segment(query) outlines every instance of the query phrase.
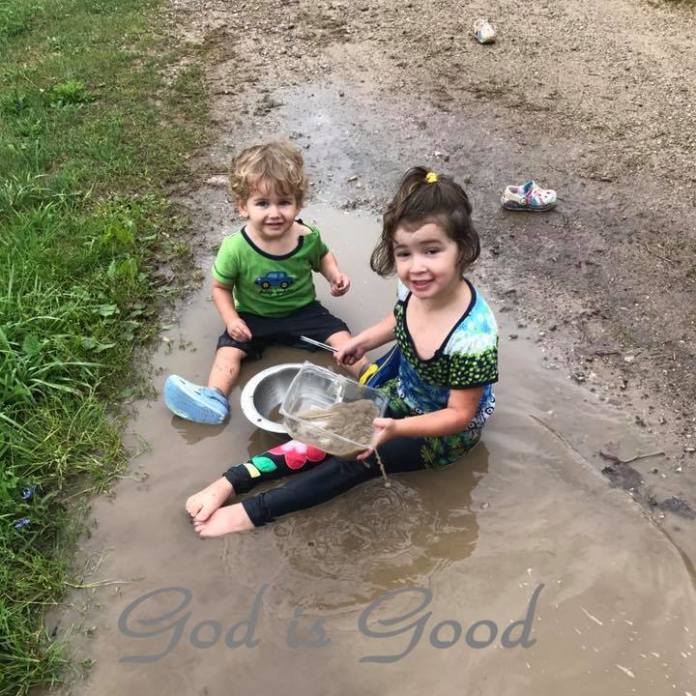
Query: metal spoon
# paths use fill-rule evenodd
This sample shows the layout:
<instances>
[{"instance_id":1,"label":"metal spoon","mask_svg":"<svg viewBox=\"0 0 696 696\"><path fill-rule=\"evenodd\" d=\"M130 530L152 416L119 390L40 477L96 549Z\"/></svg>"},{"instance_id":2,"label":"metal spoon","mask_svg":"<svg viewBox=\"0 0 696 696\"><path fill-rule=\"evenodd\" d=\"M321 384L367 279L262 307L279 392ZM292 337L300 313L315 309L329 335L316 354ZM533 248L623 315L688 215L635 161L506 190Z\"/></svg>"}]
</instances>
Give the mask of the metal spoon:
<instances>
[{"instance_id":1,"label":"metal spoon","mask_svg":"<svg viewBox=\"0 0 696 696\"><path fill-rule=\"evenodd\" d=\"M310 344L328 351L333 353L337 352L335 348L325 343L317 341L308 337L304 336L300 336L299 339L304 342Z\"/></svg>"}]
</instances>

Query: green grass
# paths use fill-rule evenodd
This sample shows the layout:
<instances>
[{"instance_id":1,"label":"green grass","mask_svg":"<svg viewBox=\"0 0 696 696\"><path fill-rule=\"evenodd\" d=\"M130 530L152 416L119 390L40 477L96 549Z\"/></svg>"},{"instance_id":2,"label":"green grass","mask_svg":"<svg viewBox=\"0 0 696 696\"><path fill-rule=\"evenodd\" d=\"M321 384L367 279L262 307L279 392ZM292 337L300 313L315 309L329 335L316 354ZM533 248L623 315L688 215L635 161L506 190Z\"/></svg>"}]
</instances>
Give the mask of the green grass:
<instances>
[{"instance_id":1,"label":"green grass","mask_svg":"<svg viewBox=\"0 0 696 696\"><path fill-rule=\"evenodd\" d=\"M200 142L206 118L201 74L195 60L173 80L171 67L191 47L177 46L151 28L159 25L156 0L2 0L0 12L0 276L0 695L15 696L60 680L67 659L42 626L43 608L59 602L70 579L70 557L80 528L70 510L80 499L79 491L102 491L127 462L120 438L124 424L120 404L138 382L134 352L156 334L158 313L176 290L158 281L157 264L163 261L175 269L189 260L184 225L163 194L167 184L185 177L185 158Z\"/></svg>"}]
</instances>

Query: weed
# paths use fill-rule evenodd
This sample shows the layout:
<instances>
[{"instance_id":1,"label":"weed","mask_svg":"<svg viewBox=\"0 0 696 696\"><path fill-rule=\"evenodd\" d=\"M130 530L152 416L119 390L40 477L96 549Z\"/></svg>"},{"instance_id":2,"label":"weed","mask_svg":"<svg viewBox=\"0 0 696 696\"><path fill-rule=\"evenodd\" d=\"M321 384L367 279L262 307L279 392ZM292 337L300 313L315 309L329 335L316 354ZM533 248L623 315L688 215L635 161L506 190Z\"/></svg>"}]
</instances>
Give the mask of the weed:
<instances>
[{"instance_id":1,"label":"weed","mask_svg":"<svg viewBox=\"0 0 696 696\"><path fill-rule=\"evenodd\" d=\"M39 9L39 2L23 2L25 3L9 2L0 5L0 47L4 44L6 40L18 35L28 30L31 25L31 21L35 12Z\"/></svg>"},{"instance_id":2,"label":"weed","mask_svg":"<svg viewBox=\"0 0 696 696\"><path fill-rule=\"evenodd\" d=\"M78 80L71 79L53 86L50 92L50 105L56 107L63 107L71 105L75 105L86 104L94 100L93 96L89 94L84 83Z\"/></svg>"}]
</instances>

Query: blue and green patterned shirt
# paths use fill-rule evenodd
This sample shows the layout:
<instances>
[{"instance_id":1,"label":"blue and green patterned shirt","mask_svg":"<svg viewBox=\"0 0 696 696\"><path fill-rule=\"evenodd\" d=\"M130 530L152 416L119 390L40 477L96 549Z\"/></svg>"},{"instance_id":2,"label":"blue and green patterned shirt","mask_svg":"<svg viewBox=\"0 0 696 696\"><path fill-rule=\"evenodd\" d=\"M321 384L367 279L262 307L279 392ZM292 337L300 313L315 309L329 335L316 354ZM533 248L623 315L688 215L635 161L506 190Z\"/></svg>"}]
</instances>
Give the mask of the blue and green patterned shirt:
<instances>
[{"instance_id":1,"label":"blue and green patterned shirt","mask_svg":"<svg viewBox=\"0 0 696 696\"><path fill-rule=\"evenodd\" d=\"M463 279L469 286L471 293L471 301L433 356L427 360L419 359L406 322L406 310L411 294L400 281L398 292L398 300L394 310L396 321L395 335L402 356L397 378L384 385L390 396L390 410L403 416L423 414L446 408L451 389L462 389L484 386L483 391L475 417L466 430L458 436L447 436L447 440L456 450L460 449L454 440L461 439L462 448L469 448L473 440L477 440L484 424L495 408L495 399L491 385L498 380L498 329L494 315L486 302L467 279Z\"/></svg>"}]
</instances>

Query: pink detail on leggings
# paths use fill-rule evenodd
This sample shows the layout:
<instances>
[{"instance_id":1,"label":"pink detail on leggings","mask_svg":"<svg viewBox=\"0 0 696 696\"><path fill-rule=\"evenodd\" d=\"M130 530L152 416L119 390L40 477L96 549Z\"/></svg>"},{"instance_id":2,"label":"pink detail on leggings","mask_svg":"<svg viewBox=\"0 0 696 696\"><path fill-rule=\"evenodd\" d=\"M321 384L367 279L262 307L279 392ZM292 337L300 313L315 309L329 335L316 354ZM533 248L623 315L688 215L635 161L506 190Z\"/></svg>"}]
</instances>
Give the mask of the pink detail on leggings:
<instances>
[{"instance_id":1,"label":"pink detail on leggings","mask_svg":"<svg viewBox=\"0 0 696 696\"><path fill-rule=\"evenodd\" d=\"M307 445L296 440L292 440L272 449L268 450L269 454L280 455L284 457L287 466L291 469L296 470L301 468L305 465L307 461L318 462L322 460L326 457L326 453L322 450L311 445Z\"/></svg>"}]
</instances>

